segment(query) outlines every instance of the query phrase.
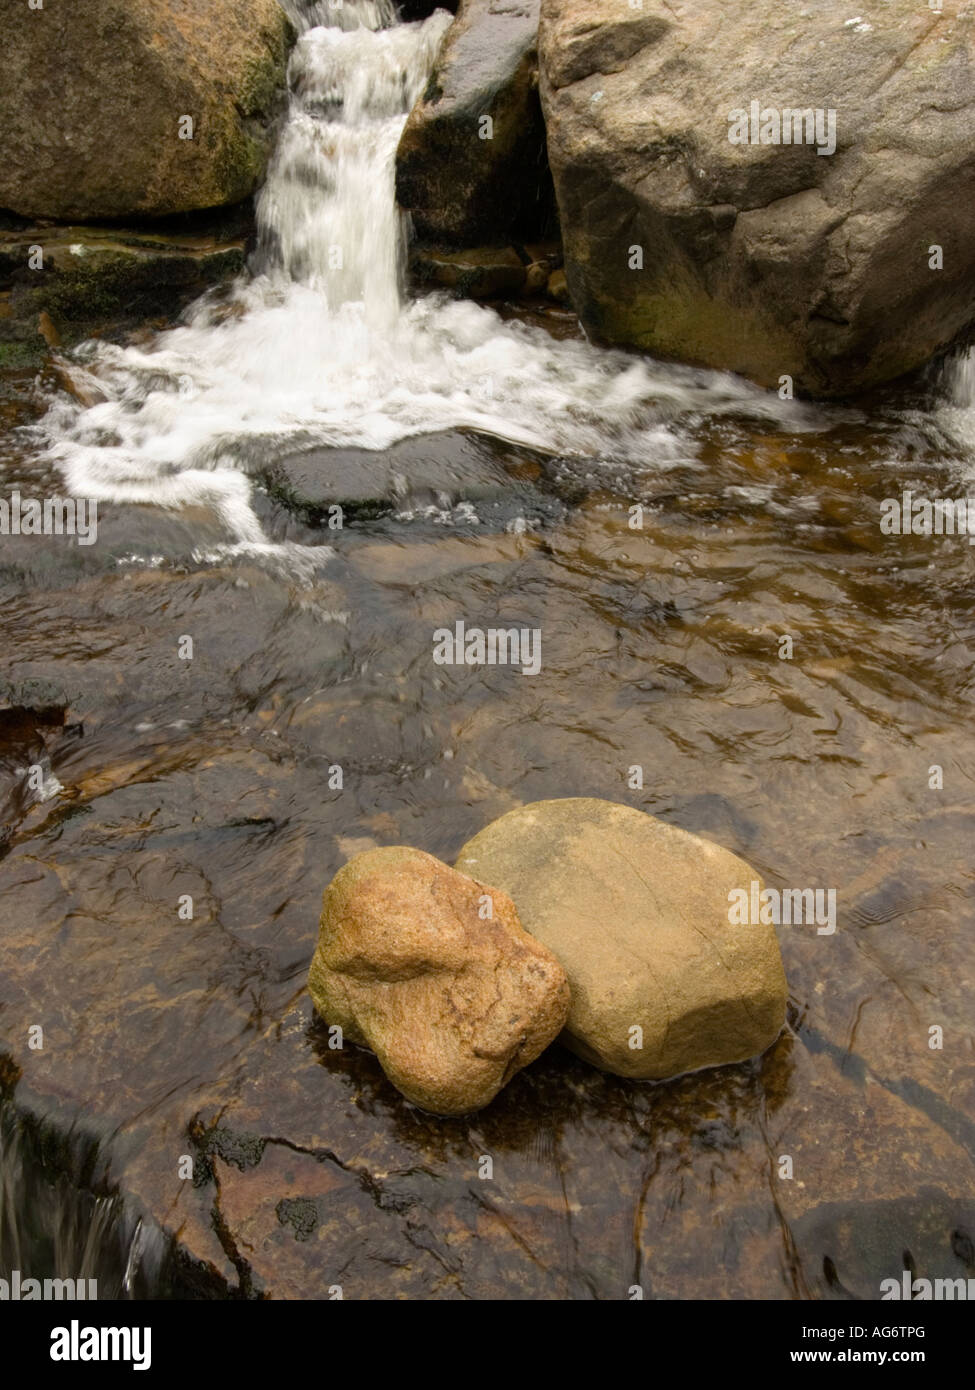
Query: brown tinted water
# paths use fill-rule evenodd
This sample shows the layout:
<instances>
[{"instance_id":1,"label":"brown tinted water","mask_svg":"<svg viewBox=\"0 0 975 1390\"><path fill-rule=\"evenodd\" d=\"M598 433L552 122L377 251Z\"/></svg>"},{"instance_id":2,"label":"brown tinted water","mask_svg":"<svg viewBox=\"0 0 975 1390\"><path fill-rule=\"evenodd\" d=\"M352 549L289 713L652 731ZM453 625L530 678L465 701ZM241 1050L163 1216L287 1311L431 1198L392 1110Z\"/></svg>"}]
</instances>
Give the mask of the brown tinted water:
<instances>
[{"instance_id":1,"label":"brown tinted water","mask_svg":"<svg viewBox=\"0 0 975 1390\"><path fill-rule=\"evenodd\" d=\"M965 537L882 536L878 503L910 486L929 496L965 495L965 414L945 412L934 391L824 413L801 435L744 415L686 418L687 459L664 470L580 461L456 435L457 456L480 447L510 476L511 488L476 504L477 525L454 496L313 528L257 485L253 504L267 537L335 551L310 578L243 553L207 561L224 533L208 510L102 503L97 544L84 549L62 537L0 537L4 678L1 1032L8 1132L0 1258L39 1275L75 1255L99 1270L107 1290L324 1298L338 1284L346 1297L626 1299L635 1284L649 1297L875 1297L884 1276L975 1276L972 837L975 821L973 553ZM410 1108L364 1051L333 1052L304 992L323 886L351 853L373 845L412 843L448 860L488 820L525 801L578 794L620 800L711 838L747 858L772 886L836 888L839 929L779 928L790 991L789 1027L764 1058L654 1086L601 1075L556 1045L478 1116L442 1121ZM42 410L53 382L16 372L4 378L3 494L57 495L65 486L23 426ZM432 631L457 621L541 629L541 672L434 665ZM126 1214L91 1247L92 1214L114 1194ZM137 1218L154 1237L151 1260L131 1245ZM45 768L46 800L25 787L26 768ZM74 1193L67 1245L51 1236ZM41 1024L43 1050L28 1048L28 1027ZM634 503L645 504L641 531L627 524Z\"/></svg>"}]
</instances>

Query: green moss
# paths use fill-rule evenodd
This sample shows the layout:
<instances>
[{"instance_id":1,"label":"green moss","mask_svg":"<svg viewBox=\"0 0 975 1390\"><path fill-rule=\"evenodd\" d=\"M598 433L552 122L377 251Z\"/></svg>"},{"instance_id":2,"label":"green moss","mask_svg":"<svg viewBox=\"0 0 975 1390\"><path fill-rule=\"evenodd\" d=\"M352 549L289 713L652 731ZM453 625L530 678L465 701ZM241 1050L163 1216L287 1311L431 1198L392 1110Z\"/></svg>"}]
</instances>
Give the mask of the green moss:
<instances>
[{"instance_id":1,"label":"green moss","mask_svg":"<svg viewBox=\"0 0 975 1390\"><path fill-rule=\"evenodd\" d=\"M46 273L42 281L26 295L19 307L21 312L31 314L46 309L55 319L96 320L122 311L143 314L170 311L180 296L198 293L207 285L218 282L240 272L245 261L241 247L228 247L203 255L147 255L124 250L95 252L86 257L71 257L66 265L58 265Z\"/></svg>"},{"instance_id":2,"label":"green moss","mask_svg":"<svg viewBox=\"0 0 975 1390\"><path fill-rule=\"evenodd\" d=\"M271 113L278 95L284 90L288 55L296 39L296 32L282 13L280 27L263 30L261 35L266 45L266 51L250 60L243 75L237 100L238 109L244 117L266 117Z\"/></svg>"},{"instance_id":3,"label":"green moss","mask_svg":"<svg viewBox=\"0 0 975 1390\"><path fill-rule=\"evenodd\" d=\"M269 156L269 148L265 141L241 131L235 131L231 137L224 143L216 172L216 182L219 186L220 202L230 204L239 202L251 195L264 176Z\"/></svg>"},{"instance_id":4,"label":"green moss","mask_svg":"<svg viewBox=\"0 0 975 1390\"><path fill-rule=\"evenodd\" d=\"M624 298L615 296L604 283L602 293L588 299L583 316L589 327L604 341L633 347L675 360L723 370L734 362L736 370L768 388L776 387L782 373L800 379L804 364L802 350L787 331L751 304L736 305L711 297L692 276L681 276L671 267L671 275L642 283L635 273L627 282L634 290ZM602 277L592 269L581 278L597 285Z\"/></svg>"},{"instance_id":5,"label":"green moss","mask_svg":"<svg viewBox=\"0 0 975 1390\"><path fill-rule=\"evenodd\" d=\"M319 1225L320 1217L316 1201L309 1198L284 1198L276 1206L276 1215L280 1224L291 1228L295 1239L299 1241L307 1241L313 1236Z\"/></svg>"},{"instance_id":6,"label":"green moss","mask_svg":"<svg viewBox=\"0 0 975 1390\"><path fill-rule=\"evenodd\" d=\"M243 1172L260 1164L267 1142L264 1137L243 1132L237 1132L223 1126L217 1126L206 1134L200 1148L207 1157L219 1156L225 1162L234 1166Z\"/></svg>"},{"instance_id":7,"label":"green moss","mask_svg":"<svg viewBox=\"0 0 975 1390\"><path fill-rule=\"evenodd\" d=\"M0 341L0 371L39 367L45 358L45 346L41 338L27 341Z\"/></svg>"},{"instance_id":8,"label":"green moss","mask_svg":"<svg viewBox=\"0 0 975 1390\"><path fill-rule=\"evenodd\" d=\"M284 77L283 60L269 54L251 59L242 78L237 104L242 115L249 118L267 116L273 107L276 94L281 89Z\"/></svg>"}]
</instances>

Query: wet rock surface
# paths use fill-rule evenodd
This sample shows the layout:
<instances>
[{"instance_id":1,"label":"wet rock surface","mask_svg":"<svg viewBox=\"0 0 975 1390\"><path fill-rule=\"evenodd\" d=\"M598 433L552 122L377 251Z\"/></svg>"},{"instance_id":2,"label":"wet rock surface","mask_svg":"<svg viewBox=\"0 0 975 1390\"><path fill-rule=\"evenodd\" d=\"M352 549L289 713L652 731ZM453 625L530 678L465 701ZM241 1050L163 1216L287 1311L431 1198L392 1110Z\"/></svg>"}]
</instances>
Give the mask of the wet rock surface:
<instances>
[{"instance_id":1,"label":"wet rock surface","mask_svg":"<svg viewBox=\"0 0 975 1390\"><path fill-rule=\"evenodd\" d=\"M437 286L474 299L491 299L520 294L526 288L526 267L513 246L477 248L460 251L448 251L420 246L410 248L410 269L413 280L418 286Z\"/></svg>"},{"instance_id":2,"label":"wet rock surface","mask_svg":"<svg viewBox=\"0 0 975 1390\"><path fill-rule=\"evenodd\" d=\"M435 287L451 291L456 295L475 299L492 300L519 295L527 297L544 295L564 303L566 296L549 292L550 279L562 263L561 248L556 242L523 246L475 247L454 251L419 243L410 247L409 270L412 283L418 289Z\"/></svg>"},{"instance_id":3,"label":"wet rock surface","mask_svg":"<svg viewBox=\"0 0 975 1390\"><path fill-rule=\"evenodd\" d=\"M72 338L84 336L83 330L121 319L139 322L156 315L174 316L181 308L209 288L233 278L244 269L248 247L250 215L242 211L214 230L184 232L84 225L28 224L0 231L0 287L7 313L0 317L0 339L29 341L41 336L36 325L40 314L47 314L58 331Z\"/></svg>"},{"instance_id":4,"label":"wet rock surface","mask_svg":"<svg viewBox=\"0 0 975 1390\"><path fill-rule=\"evenodd\" d=\"M410 518L462 518L466 507L473 528L505 529L520 522L551 520L564 512L550 460L537 451L516 448L485 434L471 430L451 430L408 438L384 450L317 447L288 454L270 462L256 461L255 468L270 496L308 524L334 528L337 508L355 520L393 514Z\"/></svg>"},{"instance_id":5,"label":"wet rock surface","mask_svg":"<svg viewBox=\"0 0 975 1390\"><path fill-rule=\"evenodd\" d=\"M221 553L215 519L106 504L97 547L84 551L57 538L0 537L0 591L10 707L34 712L3 727L4 846L0 866L2 1078L8 1114L33 1117L47 1170L101 1201L114 1191L170 1251L150 1286L221 1297L345 1298L625 1298L635 1282L653 1297L871 1297L908 1257L924 1277L963 1277L975 1222L971 965L970 591L967 547L947 537L934 570L926 537L894 548L876 530L876 500L903 482L889 462L889 435L848 422L800 441L729 421L701 429L699 468L629 479L626 492L592 476L570 512L530 537L473 538L387 518L349 526L322 547L322 571L306 582ZM569 793L621 800L730 847L773 885L835 885L841 920L832 938L798 927L778 931L791 992L787 1029L763 1058L656 1085L606 1076L555 1044L474 1118L434 1119L407 1105L364 1049L334 1051L305 991L324 883L353 855L378 844L420 843L445 860L492 820L521 804ZM428 659L432 631L462 614L544 629L542 672L437 667ZM7 480L27 491L58 486L4 441ZM283 509L264 518L272 535L313 539ZM777 659L779 632L802 634L796 661ZM643 531L626 523L633 494L647 504ZM43 798L24 786L30 763L44 768ZM624 791L631 763L644 766L644 789ZM933 763L949 771L943 793L927 786ZM176 656L184 632L195 635L194 662ZM343 767L344 789L328 790L328 768ZM44 1028L43 1050L27 1046L32 1026ZM944 1048L930 1048L930 1025L944 1028ZM939 442L923 467L942 468Z\"/></svg>"}]
</instances>

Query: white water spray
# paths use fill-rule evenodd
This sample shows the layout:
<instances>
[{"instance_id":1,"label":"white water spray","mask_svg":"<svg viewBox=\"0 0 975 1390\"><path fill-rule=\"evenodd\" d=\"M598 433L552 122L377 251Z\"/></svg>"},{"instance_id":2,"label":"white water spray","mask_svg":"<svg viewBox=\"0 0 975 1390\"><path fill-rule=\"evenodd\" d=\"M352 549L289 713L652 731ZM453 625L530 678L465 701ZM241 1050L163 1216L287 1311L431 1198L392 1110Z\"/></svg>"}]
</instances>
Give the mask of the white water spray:
<instances>
[{"instance_id":1,"label":"white water spray","mask_svg":"<svg viewBox=\"0 0 975 1390\"><path fill-rule=\"evenodd\" d=\"M388 0L347 0L339 9L324 1L303 9L289 5L293 20L317 23L300 35L289 66L290 110L258 204L261 272L238 282L229 305L209 295L188 312L185 325L163 333L146 349L90 343L78 351L109 399L88 409L59 398L41 424L52 457L76 496L178 507L212 507L228 530L229 548L259 556L283 551L267 542L252 508L249 472L290 450L317 444L382 449L405 436L458 427L474 428L542 449L661 468L693 458L695 449L680 426L681 419L747 411L798 429L813 414L728 375L674 367L573 341L555 341L542 330L504 321L487 308L437 295L409 301L402 290L405 222L394 201L394 152L408 111L422 90L452 16L439 10L421 24L395 25ZM293 566L304 547L284 547Z\"/></svg>"}]
</instances>

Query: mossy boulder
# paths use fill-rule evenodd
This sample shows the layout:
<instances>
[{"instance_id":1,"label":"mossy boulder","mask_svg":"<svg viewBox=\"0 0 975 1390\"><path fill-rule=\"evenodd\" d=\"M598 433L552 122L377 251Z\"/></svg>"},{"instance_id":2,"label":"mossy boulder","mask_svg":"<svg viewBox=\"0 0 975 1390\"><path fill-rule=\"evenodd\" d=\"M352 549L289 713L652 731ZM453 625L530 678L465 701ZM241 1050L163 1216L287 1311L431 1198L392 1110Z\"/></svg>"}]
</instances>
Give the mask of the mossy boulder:
<instances>
[{"instance_id":1,"label":"mossy boulder","mask_svg":"<svg viewBox=\"0 0 975 1390\"><path fill-rule=\"evenodd\" d=\"M166 215L236 203L251 195L266 170L274 114L284 89L286 58L294 33L277 0L211 0L203 9L193 0L86 0L82 3L51 3L33 10L20 0L0 0L5 76L0 91L0 205L25 216L87 221Z\"/></svg>"},{"instance_id":2,"label":"mossy boulder","mask_svg":"<svg viewBox=\"0 0 975 1390\"><path fill-rule=\"evenodd\" d=\"M0 286L7 287L10 313L13 323L32 321L45 310L58 326L67 323L93 324L120 317L139 318L176 312L182 305L211 286L239 274L245 266L247 240L243 235L218 236L199 233L155 234L130 229L83 226L29 226L0 233Z\"/></svg>"}]
</instances>

